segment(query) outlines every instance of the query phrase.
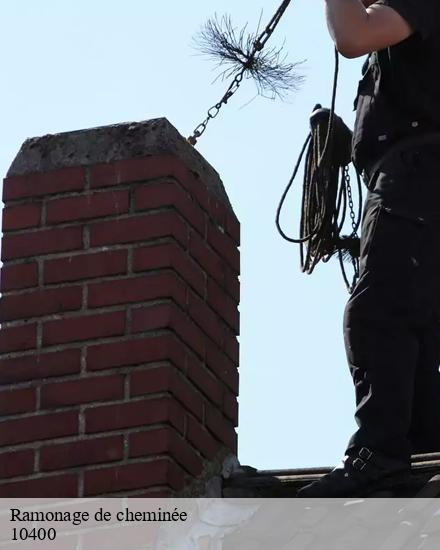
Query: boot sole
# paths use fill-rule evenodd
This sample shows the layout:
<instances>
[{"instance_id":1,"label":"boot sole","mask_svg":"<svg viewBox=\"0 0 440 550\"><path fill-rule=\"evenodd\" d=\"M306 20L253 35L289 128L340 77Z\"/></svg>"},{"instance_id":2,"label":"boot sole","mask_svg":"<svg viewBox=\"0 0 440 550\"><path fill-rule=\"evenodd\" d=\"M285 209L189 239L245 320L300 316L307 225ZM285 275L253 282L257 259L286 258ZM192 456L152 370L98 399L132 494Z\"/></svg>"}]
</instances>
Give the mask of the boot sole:
<instances>
[{"instance_id":1,"label":"boot sole","mask_svg":"<svg viewBox=\"0 0 440 550\"><path fill-rule=\"evenodd\" d=\"M388 476L380 480L370 487L366 486L362 492L363 493L355 496L371 497L373 495L378 498L389 497L393 497L395 493L404 488L411 482L411 478L410 474L404 474L400 473L392 476Z\"/></svg>"}]
</instances>

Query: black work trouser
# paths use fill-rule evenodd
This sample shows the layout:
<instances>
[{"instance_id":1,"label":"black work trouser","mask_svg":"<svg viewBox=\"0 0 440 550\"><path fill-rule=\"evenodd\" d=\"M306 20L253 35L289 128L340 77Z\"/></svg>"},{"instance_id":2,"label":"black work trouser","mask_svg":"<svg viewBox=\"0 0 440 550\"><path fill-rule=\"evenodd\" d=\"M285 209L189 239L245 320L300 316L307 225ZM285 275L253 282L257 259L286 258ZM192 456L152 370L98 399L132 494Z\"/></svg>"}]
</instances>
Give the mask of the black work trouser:
<instances>
[{"instance_id":1,"label":"black work trouser","mask_svg":"<svg viewBox=\"0 0 440 550\"><path fill-rule=\"evenodd\" d=\"M374 190L369 192L365 203L361 237L361 267L360 278L346 306L344 318L344 337L349 365L355 387L357 406L355 416L359 428L351 438L347 450L348 455L364 446L408 462L411 453L440 452L440 220L435 211L440 211L440 152L437 147L437 161L429 166L427 162L434 159L429 155L416 169L401 162L382 173ZM424 200L435 200L438 194L438 204L423 204ZM418 216L423 210L430 212L426 217Z\"/></svg>"}]
</instances>

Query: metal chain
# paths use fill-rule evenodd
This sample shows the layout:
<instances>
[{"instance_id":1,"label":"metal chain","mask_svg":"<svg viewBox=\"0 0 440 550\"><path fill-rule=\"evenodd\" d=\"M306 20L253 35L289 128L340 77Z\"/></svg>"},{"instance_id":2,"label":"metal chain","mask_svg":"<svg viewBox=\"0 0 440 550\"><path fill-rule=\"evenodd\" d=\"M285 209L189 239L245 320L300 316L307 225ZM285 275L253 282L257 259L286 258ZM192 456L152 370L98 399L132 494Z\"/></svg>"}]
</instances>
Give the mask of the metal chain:
<instances>
[{"instance_id":1,"label":"metal chain","mask_svg":"<svg viewBox=\"0 0 440 550\"><path fill-rule=\"evenodd\" d=\"M346 185L350 215L352 226L352 236L357 238L357 230L359 225L356 220L356 215L354 211L354 203L352 195L351 182L348 165L344 169L344 177Z\"/></svg>"},{"instance_id":2,"label":"metal chain","mask_svg":"<svg viewBox=\"0 0 440 550\"><path fill-rule=\"evenodd\" d=\"M356 221L356 215L354 211L354 203L352 195L351 182L349 171L349 167L345 166L343 171L344 175L345 184L347 192L350 215L352 226L352 232L351 237L358 238L359 221ZM353 270L353 275L351 284L349 283L341 253L340 254L340 263L343 276L348 292L352 294L360 274L359 270L360 270L359 258L352 256L351 259Z\"/></svg>"},{"instance_id":3,"label":"metal chain","mask_svg":"<svg viewBox=\"0 0 440 550\"><path fill-rule=\"evenodd\" d=\"M255 44L257 49L257 52L263 49L267 41L269 40L292 0L284 0L271 20L264 30L260 35L257 40Z\"/></svg>"},{"instance_id":4,"label":"metal chain","mask_svg":"<svg viewBox=\"0 0 440 550\"><path fill-rule=\"evenodd\" d=\"M198 140L204 133L210 120L217 117L221 109L238 90L246 72L253 63L258 54L264 47L274 32L289 5L292 0L284 0L264 30L254 42L254 46L247 61L231 83L226 92L219 102L210 108L204 121L199 124L195 129L192 134L187 140L191 145L195 146Z\"/></svg>"}]
</instances>

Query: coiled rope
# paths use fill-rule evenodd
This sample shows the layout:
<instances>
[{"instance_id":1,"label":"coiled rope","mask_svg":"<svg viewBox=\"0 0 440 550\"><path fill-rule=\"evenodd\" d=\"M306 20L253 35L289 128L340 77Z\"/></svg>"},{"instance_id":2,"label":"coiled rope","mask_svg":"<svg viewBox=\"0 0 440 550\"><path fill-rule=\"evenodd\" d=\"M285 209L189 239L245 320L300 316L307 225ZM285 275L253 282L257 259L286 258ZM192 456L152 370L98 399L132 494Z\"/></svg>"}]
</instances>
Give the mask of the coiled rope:
<instances>
[{"instance_id":1,"label":"coiled rope","mask_svg":"<svg viewBox=\"0 0 440 550\"><path fill-rule=\"evenodd\" d=\"M339 117L335 113L335 108L339 66L339 54L335 48L335 67L331 106L330 110L321 108L321 104L316 105L310 119L311 130L305 141L291 177L282 195L276 214L276 226L280 234L286 241L300 245L300 259L302 271L310 275L320 261L326 262L333 256L338 255L342 273L347 289L351 294L359 276L359 243L358 230L360 225L362 202L362 185L360 176L356 171L359 201L357 216L354 210L353 198L349 172L349 165L351 161L351 132ZM288 236L281 227L280 220L282 208L298 173L305 154L305 160L299 237L295 238ZM352 230L350 236L340 236L346 221L347 209L350 215ZM346 260L350 262L353 268L353 275L351 283L348 278L345 265Z\"/></svg>"}]
</instances>

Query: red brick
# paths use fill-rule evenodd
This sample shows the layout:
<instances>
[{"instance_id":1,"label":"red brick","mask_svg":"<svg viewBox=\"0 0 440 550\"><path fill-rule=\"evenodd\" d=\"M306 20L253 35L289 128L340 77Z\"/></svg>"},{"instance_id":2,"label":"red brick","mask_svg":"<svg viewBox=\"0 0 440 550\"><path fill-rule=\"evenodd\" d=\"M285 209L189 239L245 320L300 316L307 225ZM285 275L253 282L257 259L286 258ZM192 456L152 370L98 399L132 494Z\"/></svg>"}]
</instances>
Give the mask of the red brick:
<instances>
[{"instance_id":1,"label":"red brick","mask_svg":"<svg viewBox=\"0 0 440 550\"><path fill-rule=\"evenodd\" d=\"M36 339L37 325L34 323L21 326L0 329L0 353L6 353L16 351L23 351L28 349L32 349L36 347Z\"/></svg>"},{"instance_id":2,"label":"red brick","mask_svg":"<svg viewBox=\"0 0 440 550\"><path fill-rule=\"evenodd\" d=\"M229 208L225 203L225 202L215 196L212 193L209 200L209 210L210 218L214 221L219 225L224 228L226 227L226 219Z\"/></svg>"},{"instance_id":3,"label":"red brick","mask_svg":"<svg viewBox=\"0 0 440 550\"><path fill-rule=\"evenodd\" d=\"M41 217L41 203L30 203L26 204L23 204L5 207L3 211L2 230L3 232L33 227L40 225Z\"/></svg>"},{"instance_id":4,"label":"red brick","mask_svg":"<svg viewBox=\"0 0 440 550\"><path fill-rule=\"evenodd\" d=\"M84 495L88 496L140 488L167 485L176 490L181 490L184 485L184 474L179 467L168 460L163 459L147 462L143 462L90 470L85 472L84 479Z\"/></svg>"},{"instance_id":5,"label":"red brick","mask_svg":"<svg viewBox=\"0 0 440 550\"><path fill-rule=\"evenodd\" d=\"M171 490L160 489L156 490L155 488L147 490L144 492L136 495L136 498L145 498L166 499L171 498L174 496L174 492Z\"/></svg>"},{"instance_id":6,"label":"red brick","mask_svg":"<svg viewBox=\"0 0 440 550\"><path fill-rule=\"evenodd\" d=\"M238 395L239 379L237 367L235 365L228 357L212 344L208 344L207 347L206 361L208 366L219 378L225 382L235 395Z\"/></svg>"},{"instance_id":7,"label":"red brick","mask_svg":"<svg viewBox=\"0 0 440 550\"><path fill-rule=\"evenodd\" d=\"M225 279L224 274L224 262L207 244L196 232L190 232L189 249L191 255L209 275L213 277L221 284L223 284Z\"/></svg>"},{"instance_id":8,"label":"red brick","mask_svg":"<svg viewBox=\"0 0 440 550\"><path fill-rule=\"evenodd\" d=\"M194 322L185 315L179 312L179 314L174 316L172 322L172 327L176 334L202 359L205 358L208 338L205 335L197 326Z\"/></svg>"},{"instance_id":9,"label":"red brick","mask_svg":"<svg viewBox=\"0 0 440 550\"><path fill-rule=\"evenodd\" d=\"M178 368L184 368L185 362L185 354L184 345L177 340L173 335L152 336L135 340L132 339L118 342L102 344L89 347L87 351L87 369L92 371L116 367L134 365L144 363L171 360Z\"/></svg>"},{"instance_id":10,"label":"red brick","mask_svg":"<svg viewBox=\"0 0 440 550\"><path fill-rule=\"evenodd\" d=\"M237 246L240 246L241 239L240 230L240 224L234 213L229 212L226 217L226 228L227 232L231 237L234 241Z\"/></svg>"},{"instance_id":11,"label":"red brick","mask_svg":"<svg viewBox=\"0 0 440 550\"><path fill-rule=\"evenodd\" d=\"M182 160L175 156L171 155L156 155L154 156L124 160L109 164L104 164L91 167L90 172L91 188L108 186L131 182L142 181L150 181L156 179L170 176L175 178L188 191L196 198L199 203L205 210L209 208L209 195L205 183L200 180L198 174L190 171Z\"/></svg>"},{"instance_id":12,"label":"red brick","mask_svg":"<svg viewBox=\"0 0 440 550\"><path fill-rule=\"evenodd\" d=\"M202 470L202 460L193 448L171 428L162 428L158 429L130 434L129 439L129 457L137 457L164 454L168 454L186 470L194 476L198 476Z\"/></svg>"},{"instance_id":13,"label":"red brick","mask_svg":"<svg viewBox=\"0 0 440 550\"><path fill-rule=\"evenodd\" d=\"M38 265L35 261L31 263L25 263L17 265L3 265L1 268L1 290L4 292L37 286L38 282Z\"/></svg>"},{"instance_id":14,"label":"red brick","mask_svg":"<svg viewBox=\"0 0 440 550\"><path fill-rule=\"evenodd\" d=\"M189 243L189 251L191 255L206 272L222 287L229 293L237 303L240 297L240 285L238 276L220 256L195 232L191 232Z\"/></svg>"},{"instance_id":15,"label":"red brick","mask_svg":"<svg viewBox=\"0 0 440 550\"><path fill-rule=\"evenodd\" d=\"M172 298L184 307L186 304L186 285L177 275L172 272L165 272L161 273L145 275L131 278L90 284L88 288L88 305L90 308L121 304L135 303L162 298Z\"/></svg>"},{"instance_id":16,"label":"red brick","mask_svg":"<svg viewBox=\"0 0 440 550\"><path fill-rule=\"evenodd\" d=\"M12 419L0 422L0 445L4 446L55 438L64 436L75 435L78 433L78 413L74 411L55 413L29 416L22 418L12 420Z\"/></svg>"},{"instance_id":17,"label":"red brick","mask_svg":"<svg viewBox=\"0 0 440 550\"><path fill-rule=\"evenodd\" d=\"M226 417L232 422L233 426L238 427L238 402L236 396L229 392L225 390L223 397L223 411Z\"/></svg>"},{"instance_id":18,"label":"red brick","mask_svg":"<svg viewBox=\"0 0 440 550\"><path fill-rule=\"evenodd\" d=\"M125 274L127 271L127 250L116 250L97 253L75 255L51 260L47 260L44 264L44 280L45 284L66 282L92 278L110 276L120 274Z\"/></svg>"},{"instance_id":19,"label":"red brick","mask_svg":"<svg viewBox=\"0 0 440 550\"><path fill-rule=\"evenodd\" d=\"M208 303L216 313L220 315L225 322L232 328L235 334L239 334L239 312L236 303L228 296L224 290L211 279L209 279L207 285L207 299Z\"/></svg>"},{"instance_id":20,"label":"red brick","mask_svg":"<svg viewBox=\"0 0 440 550\"><path fill-rule=\"evenodd\" d=\"M28 197L45 195L70 191L78 191L84 189L84 168L80 167L75 167L41 173L37 173L21 176L17 176L5 179L3 187L3 202Z\"/></svg>"},{"instance_id":21,"label":"red brick","mask_svg":"<svg viewBox=\"0 0 440 550\"><path fill-rule=\"evenodd\" d=\"M47 224L51 224L95 218L127 213L129 209L129 191L127 189L118 191L100 192L79 196L53 199L47 203Z\"/></svg>"},{"instance_id":22,"label":"red brick","mask_svg":"<svg viewBox=\"0 0 440 550\"><path fill-rule=\"evenodd\" d=\"M124 376L120 375L83 378L77 380L52 383L43 385L41 391L41 408L59 407L66 405L72 405L123 398L124 394Z\"/></svg>"},{"instance_id":23,"label":"red brick","mask_svg":"<svg viewBox=\"0 0 440 550\"><path fill-rule=\"evenodd\" d=\"M93 315L82 316L52 321L48 321L43 324L43 345L52 345L70 342L75 342L120 335L124 333L125 327L125 311L117 311L119 312L104 313Z\"/></svg>"},{"instance_id":24,"label":"red brick","mask_svg":"<svg viewBox=\"0 0 440 550\"><path fill-rule=\"evenodd\" d=\"M194 201L191 196L187 193L173 180L167 180L156 183L152 183L135 190L135 208L137 211L146 210L168 206L174 206L187 221L204 236L206 232L206 217L204 212Z\"/></svg>"},{"instance_id":25,"label":"red brick","mask_svg":"<svg viewBox=\"0 0 440 550\"><path fill-rule=\"evenodd\" d=\"M188 354L187 361L187 374L190 380L213 402L218 405L222 404L223 395L222 383L215 377L211 373L205 366L205 365L193 355Z\"/></svg>"},{"instance_id":26,"label":"red brick","mask_svg":"<svg viewBox=\"0 0 440 550\"><path fill-rule=\"evenodd\" d=\"M48 289L27 292L23 294L6 296L0 298L0 322L28 318L69 311L79 310L82 305L82 286Z\"/></svg>"},{"instance_id":27,"label":"red brick","mask_svg":"<svg viewBox=\"0 0 440 550\"><path fill-rule=\"evenodd\" d=\"M135 249L133 256L133 272L145 271L162 268L172 268L197 292L203 297L205 293L206 283L206 275L202 270L180 247L177 243L168 243L164 244L154 245Z\"/></svg>"},{"instance_id":28,"label":"red brick","mask_svg":"<svg viewBox=\"0 0 440 550\"><path fill-rule=\"evenodd\" d=\"M2 416L26 412L30 412L35 411L36 403L36 397L35 388L14 389L10 388L0 392L0 415Z\"/></svg>"},{"instance_id":29,"label":"red brick","mask_svg":"<svg viewBox=\"0 0 440 550\"><path fill-rule=\"evenodd\" d=\"M132 333L154 330L157 329L173 328L173 318L180 314L178 307L171 303L164 303L145 307L137 308L132 311Z\"/></svg>"},{"instance_id":30,"label":"red brick","mask_svg":"<svg viewBox=\"0 0 440 550\"><path fill-rule=\"evenodd\" d=\"M79 373L81 365L81 351L78 349L59 352L36 354L5 360L0 360L0 384L4 384L17 383L29 380Z\"/></svg>"},{"instance_id":31,"label":"red brick","mask_svg":"<svg viewBox=\"0 0 440 550\"><path fill-rule=\"evenodd\" d=\"M214 458L219 451L221 446L219 442L211 436L211 435L198 421L191 417L188 417L187 432L186 436L189 442L207 458L210 460Z\"/></svg>"},{"instance_id":32,"label":"red brick","mask_svg":"<svg viewBox=\"0 0 440 550\"><path fill-rule=\"evenodd\" d=\"M174 175L177 166L175 157L168 155L163 156L145 157L124 160L111 163L92 166L90 169L91 188L118 185L131 182L142 181L146 181L160 177L169 175L170 176Z\"/></svg>"},{"instance_id":33,"label":"red brick","mask_svg":"<svg viewBox=\"0 0 440 550\"><path fill-rule=\"evenodd\" d=\"M205 356L206 338L202 331L173 303L165 303L152 306L137 308L132 311L132 333L161 329L171 329L202 358Z\"/></svg>"},{"instance_id":34,"label":"red brick","mask_svg":"<svg viewBox=\"0 0 440 550\"><path fill-rule=\"evenodd\" d=\"M0 484L0 497L7 498L73 498L78 496L78 479L77 474L62 474L64 475L47 476Z\"/></svg>"},{"instance_id":35,"label":"red brick","mask_svg":"<svg viewBox=\"0 0 440 550\"><path fill-rule=\"evenodd\" d=\"M193 387L180 375L178 370L172 366L161 366L133 372L130 378L130 392L131 396L137 396L162 392L170 392L176 399L180 401L185 408L189 410L200 419L203 417L203 399L200 393Z\"/></svg>"},{"instance_id":36,"label":"red brick","mask_svg":"<svg viewBox=\"0 0 440 550\"><path fill-rule=\"evenodd\" d=\"M234 272L238 274L240 273L240 255L236 245L232 239L227 234L222 232L213 222L208 224L208 242L219 255L227 262Z\"/></svg>"},{"instance_id":37,"label":"red brick","mask_svg":"<svg viewBox=\"0 0 440 550\"><path fill-rule=\"evenodd\" d=\"M68 468L92 464L111 462L123 459L123 436L119 436L102 437L48 446L42 448L40 452L40 469L43 471Z\"/></svg>"},{"instance_id":38,"label":"red brick","mask_svg":"<svg viewBox=\"0 0 440 550\"><path fill-rule=\"evenodd\" d=\"M155 212L123 218L118 218L113 220L98 222L90 226L90 242L91 246L97 246L145 241L151 240L164 237L173 237L185 247L187 244L188 227L175 211L170 210L169 212Z\"/></svg>"},{"instance_id":39,"label":"red brick","mask_svg":"<svg viewBox=\"0 0 440 550\"><path fill-rule=\"evenodd\" d=\"M235 364L239 364L239 343L235 335L230 331L226 328L226 333L224 341L224 350L229 357Z\"/></svg>"},{"instance_id":40,"label":"red brick","mask_svg":"<svg viewBox=\"0 0 440 550\"><path fill-rule=\"evenodd\" d=\"M226 419L218 410L213 407L206 407L205 416L205 422L208 429L212 434L229 448L232 452L236 453L237 449L237 434L231 422Z\"/></svg>"},{"instance_id":41,"label":"red brick","mask_svg":"<svg viewBox=\"0 0 440 550\"><path fill-rule=\"evenodd\" d=\"M79 249L82 247L82 227L67 227L61 228L47 229L13 235L4 235L2 242L2 261L40 255Z\"/></svg>"},{"instance_id":42,"label":"red brick","mask_svg":"<svg viewBox=\"0 0 440 550\"><path fill-rule=\"evenodd\" d=\"M217 315L199 298L190 291L188 298L188 311L190 316L209 337L221 347L223 343L223 328Z\"/></svg>"},{"instance_id":43,"label":"red brick","mask_svg":"<svg viewBox=\"0 0 440 550\"><path fill-rule=\"evenodd\" d=\"M224 287L229 294L235 301L238 304L240 300L240 282L237 274L236 274L225 265L224 276Z\"/></svg>"},{"instance_id":44,"label":"red brick","mask_svg":"<svg viewBox=\"0 0 440 550\"><path fill-rule=\"evenodd\" d=\"M201 178L199 174L193 171L189 171L187 170L185 174L178 178L183 187L193 195L204 210L209 211L209 198L211 194L211 191L208 191L205 181Z\"/></svg>"},{"instance_id":45,"label":"red brick","mask_svg":"<svg viewBox=\"0 0 440 550\"><path fill-rule=\"evenodd\" d=\"M182 432L184 427L184 420L181 407L173 400L169 398L162 398L158 399L149 399L118 404L100 406L86 409L85 415L86 421L86 433L92 433L108 431L139 426L151 425L161 423L169 423Z\"/></svg>"},{"instance_id":46,"label":"red brick","mask_svg":"<svg viewBox=\"0 0 440 550\"><path fill-rule=\"evenodd\" d=\"M170 449L172 437L175 432L171 427L153 429L143 432L138 432L129 434L129 441L128 445L130 458L144 456L164 454L168 453Z\"/></svg>"},{"instance_id":47,"label":"red brick","mask_svg":"<svg viewBox=\"0 0 440 550\"><path fill-rule=\"evenodd\" d=\"M0 479L25 475L32 473L34 464L34 451L29 449L21 451L1 453L0 456Z\"/></svg>"}]
</instances>

